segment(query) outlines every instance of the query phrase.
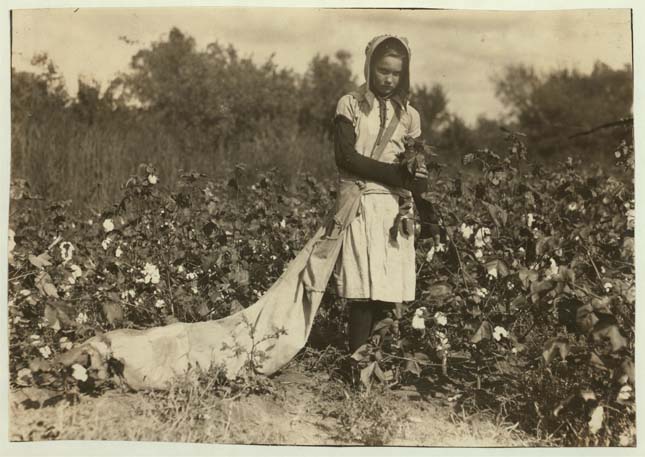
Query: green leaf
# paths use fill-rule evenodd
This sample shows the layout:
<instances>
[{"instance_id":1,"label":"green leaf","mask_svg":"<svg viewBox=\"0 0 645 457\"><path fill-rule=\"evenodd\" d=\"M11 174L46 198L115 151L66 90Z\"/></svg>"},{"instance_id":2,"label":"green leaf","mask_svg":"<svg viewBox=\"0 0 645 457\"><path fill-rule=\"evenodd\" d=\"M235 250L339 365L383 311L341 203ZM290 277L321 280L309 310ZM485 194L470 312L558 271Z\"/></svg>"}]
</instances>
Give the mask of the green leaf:
<instances>
[{"instance_id":1,"label":"green leaf","mask_svg":"<svg viewBox=\"0 0 645 457\"><path fill-rule=\"evenodd\" d=\"M505 210L498 206L494 204L489 203L483 200L482 202L488 210L491 217L496 226L501 227L506 225L508 218L508 214Z\"/></svg>"},{"instance_id":2,"label":"green leaf","mask_svg":"<svg viewBox=\"0 0 645 457\"><path fill-rule=\"evenodd\" d=\"M202 317L204 317L210 313L210 309L207 304L203 301L200 301L198 305L196 310L198 314Z\"/></svg>"},{"instance_id":3,"label":"green leaf","mask_svg":"<svg viewBox=\"0 0 645 457\"><path fill-rule=\"evenodd\" d=\"M635 246L633 237L626 237L623 242L621 249L621 255L622 259L631 262L633 261L634 253Z\"/></svg>"},{"instance_id":4,"label":"green leaf","mask_svg":"<svg viewBox=\"0 0 645 457\"><path fill-rule=\"evenodd\" d=\"M492 334L493 330L491 324L487 321L483 321L480 325L478 329L472 337L470 341L475 344L483 340L492 338Z\"/></svg>"},{"instance_id":5,"label":"green leaf","mask_svg":"<svg viewBox=\"0 0 645 457\"><path fill-rule=\"evenodd\" d=\"M488 274L495 276L499 278L503 278L509 275L509 270L505 263L501 260L497 259L494 259L489 261L485 264Z\"/></svg>"},{"instance_id":6,"label":"green leaf","mask_svg":"<svg viewBox=\"0 0 645 457\"><path fill-rule=\"evenodd\" d=\"M510 304L510 311L513 312L518 309L518 308L523 306L526 305L527 301L525 296L523 295L518 295Z\"/></svg>"},{"instance_id":7,"label":"green leaf","mask_svg":"<svg viewBox=\"0 0 645 457\"><path fill-rule=\"evenodd\" d=\"M595 298L595 297L591 299L591 304L595 312L606 314L612 314L610 308L611 301L611 297L605 296L607 297Z\"/></svg>"},{"instance_id":8,"label":"green leaf","mask_svg":"<svg viewBox=\"0 0 645 457\"><path fill-rule=\"evenodd\" d=\"M369 390L369 389L371 385L371 379L377 365L377 363L376 362L372 362L360 371L360 377L361 381L365 387Z\"/></svg>"},{"instance_id":9,"label":"green leaf","mask_svg":"<svg viewBox=\"0 0 645 457\"><path fill-rule=\"evenodd\" d=\"M52 366L51 362L41 358L34 358L29 361L29 369L33 372L42 372L49 371L52 367Z\"/></svg>"},{"instance_id":10,"label":"green leaf","mask_svg":"<svg viewBox=\"0 0 645 457\"><path fill-rule=\"evenodd\" d=\"M548 237L543 237L538 240L536 244L536 253L538 256L542 256L547 253L558 248L559 243L559 239L554 236L546 236Z\"/></svg>"},{"instance_id":11,"label":"green leaf","mask_svg":"<svg viewBox=\"0 0 645 457\"><path fill-rule=\"evenodd\" d=\"M230 313L233 314L244 310L245 308L241 305L239 301L235 299L230 304Z\"/></svg>"},{"instance_id":12,"label":"green leaf","mask_svg":"<svg viewBox=\"0 0 645 457\"><path fill-rule=\"evenodd\" d=\"M602 321L597 322L592 333L594 340L608 339L612 347L612 352L615 352L627 346L627 340L621 333L617 325L610 323L608 324L601 320Z\"/></svg>"},{"instance_id":13,"label":"green leaf","mask_svg":"<svg viewBox=\"0 0 645 457\"><path fill-rule=\"evenodd\" d=\"M430 298L437 299L441 299L446 297L452 294L452 288L445 284L434 284L428 288L425 294Z\"/></svg>"},{"instance_id":14,"label":"green leaf","mask_svg":"<svg viewBox=\"0 0 645 457\"><path fill-rule=\"evenodd\" d=\"M43 296L47 297L51 297L58 298L58 293L56 288L53 283L50 275L46 271L41 271L36 278L36 286Z\"/></svg>"},{"instance_id":15,"label":"green leaf","mask_svg":"<svg viewBox=\"0 0 645 457\"><path fill-rule=\"evenodd\" d=\"M49 261L51 260L51 256L47 253L43 253L38 256L31 255L30 254L28 258L30 263L36 267L41 269L48 266L50 266L53 264Z\"/></svg>"},{"instance_id":16,"label":"green leaf","mask_svg":"<svg viewBox=\"0 0 645 457\"><path fill-rule=\"evenodd\" d=\"M387 318L383 319L377 323L375 325L373 329L373 333L375 333L381 330L390 328L394 322L395 321L391 318Z\"/></svg>"},{"instance_id":17,"label":"green leaf","mask_svg":"<svg viewBox=\"0 0 645 457\"><path fill-rule=\"evenodd\" d=\"M366 359L369 355L369 344L365 344L361 346L352 354L351 358L359 362Z\"/></svg>"},{"instance_id":18,"label":"green leaf","mask_svg":"<svg viewBox=\"0 0 645 457\"><path fill-rule=\"evenodd\" d=\"M576 313L576 323L579 329L586 333L590 332L599 319L593 311L593 308L591 304L587 304L577 308Z\"/></svg>"},{"instance_id":19,"label":"green leaf","mask_svg":"<svg viewBox=\"0 0 645 457\"><path fill-rule=\"evenodd\" d=\"M606 364L605 364L595 351L591 351L590 355L589 360L590 365L603 370L607 370Z\"/></svg>"},{"instance_id":20,"label":"green leaf","mask_svg":"<svg viewBox=\"0 0 645 457\"><path fill-rule=\"evenodd\" d=\"M556 353L559 353L562 360L565 361L568 354L570 350L570 344L566 338L562 337L555 337L550 339L544 344L543 349L542 355L547 365L549 365L553 359Z\"/></svg>"},{"instance_id":21,"label":"green leaf","mask_svg":"<svg viewBox=\"0 0 645 457\"><path fill-rule=\"evenodd\" d=\"M530 289L532 302L536 305L544 295L551 291L555 289L558 283L556 281L549 279L538 282L531 283Z\"/></svg>"},{"instance_id":22,"label":"green leaf","mask_svg":"<svg viewBox=\"0 0 645 457\"><path fill-rule=\"evenodd\" d=\"M229 278L233 281L240 285L249 285L249 272L240 265L239 264L234 267L232 272L230 273Z\"/></svg>"},{"instance_id":23,"label":"green leaf","mask_svg":"<svg viewBox=\"0 0 645 457\"><path fill-rule=\"evenodd\" d=\"M523 267L518 273L519 278L523 285L525 289L528 289L531 283L538 280L539 276L538 272L534 270L530 270Z\"/></svg>"},{"instance_id":24,"label":"green leaf","mask_svg":"<svg viewBox=\"0 0 645 457\"><path fill-rule=\"evenodd\" d=\"M56 331L61 330L61 324L58 318L58 311L51 305L47 304L45 307L44 314L45 321L46 321L48 326Z\"/></svg>"},{"instance_id":25,"label":"green leaf","mask_svg":"<svg viewBox=\"0 0 645 457\"><path fill-rule=\"evenodd\" d=\"M119 303L113 302L104 302L102 308L106 319L111 325L115 322L123 320L124 315L123 311L123 307Z\"/></svg>"},{"instance_id":26,"label":"green leaf","mask_svg":"<svg viewBox=\"0 0 645 457\"><path fill-rule=\"evenodd\" d=\"M428 363L430 360L429 356L426 354L421 352L418 352L414 353L414 358L415 360L424 364Z\"/></svg>"},{"instance_id":27,"label":"green leaf","mask_svg":"<svg viewBox=\"0 0 645 457\"><path fill-rule=\"evenodd\" d=\"M386 382L385 375L380 367L378 363L375 363L374 371L374 375L382 382L384 383Z\"/></svg>"},{"instance_id":28,"label":"green leaf","mask_svg":"<svg viewBox=\"0 0 645 457\"><path fill-rule=\"evenodd\" d=\"M618 381L624 383L628 381L633 385L635 382L635 366L633 361L629 359L625 359L621 364L621 374Z\"/></svg>"},{"instance_id":29,"label":"green leaf","mask_svg":"<svg viewBox=\"0 0 645 457\"><path fill-rule=\"evenodd\" d=\"M387 382L392 381L394 378L394 373L392 370L388 370L383 372L384 381Z\"/></svg>"}]
</instances>

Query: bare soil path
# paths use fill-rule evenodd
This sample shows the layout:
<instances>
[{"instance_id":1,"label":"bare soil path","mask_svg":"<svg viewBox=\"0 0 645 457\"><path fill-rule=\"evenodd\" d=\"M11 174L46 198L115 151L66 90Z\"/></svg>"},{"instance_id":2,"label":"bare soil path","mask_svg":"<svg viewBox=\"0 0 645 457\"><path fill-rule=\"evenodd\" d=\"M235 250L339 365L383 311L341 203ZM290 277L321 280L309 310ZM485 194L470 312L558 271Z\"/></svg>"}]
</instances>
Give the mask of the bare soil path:
<instances>
[{"instance_id":1,"label":"bare soil path","mask_svg":"<svg viewBox=\"0 0 645 457\"><path fill-rule=\"evenodd\" d=\"M10 441L60 440L121 440L251 444L329 445L444 446L527 446L540 444L515 430L512 425L499 422L484 414L465 415L455 413L451 407L438 399L424 398L412 392L375 389L369 394L358 392L339 381L330 379L326 373L306 373L295 365L272 377L269 392L240 394L226 398L198 386L186 386L166 392L142 392L130 393L111 391L96 397L83 395L73 404L44 389L30 388L12 391L10 398Z\"/></svg>"}]
</instances>

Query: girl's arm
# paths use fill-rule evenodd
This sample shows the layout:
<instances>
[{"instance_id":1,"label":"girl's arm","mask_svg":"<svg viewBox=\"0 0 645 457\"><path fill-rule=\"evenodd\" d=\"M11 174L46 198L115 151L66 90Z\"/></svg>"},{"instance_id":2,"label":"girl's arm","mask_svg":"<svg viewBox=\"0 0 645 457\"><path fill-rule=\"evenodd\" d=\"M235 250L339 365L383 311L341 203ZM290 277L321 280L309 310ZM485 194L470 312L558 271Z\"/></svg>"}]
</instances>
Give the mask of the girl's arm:
<instances>
[{"instance_id":1,"label":"girl's arm","mask_svg":"<svg viewBox=\"0 0 645 457\"><path fill-rule=\"evenodd\" d=\"M346 117L342 115L337 115L334 120L335 128L335 162L338 167L364 179L379 182L386 185L405 188L417 194L423 193L427 188L427 179L416 179L401 165L382 162L359 154L355 149L356 136L352 122Z\"/></svg>"}]
</instances>

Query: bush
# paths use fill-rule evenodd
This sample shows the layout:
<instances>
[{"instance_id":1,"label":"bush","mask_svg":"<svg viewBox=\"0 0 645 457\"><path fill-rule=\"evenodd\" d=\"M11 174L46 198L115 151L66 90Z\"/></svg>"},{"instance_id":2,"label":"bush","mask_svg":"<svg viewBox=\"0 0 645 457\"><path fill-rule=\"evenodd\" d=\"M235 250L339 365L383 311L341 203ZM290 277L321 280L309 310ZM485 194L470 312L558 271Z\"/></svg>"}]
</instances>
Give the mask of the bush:
<instances>
[{"instance_id":1,"label":"bush","mask_svg":"<svg viewBox=\"0 0 645 457\"><path fill-rule=\"evenodd\" d=\"M450 180L436 166L430 198L442 214L444 232L440 244L427 240L418 242L418 298L398 320L394 315L378 324L375 337L353 356L367 390L376 382L393 389L413 382L461 407L492 410L518 423L528 431L563 445L623 445L633 443L634 405L634 234L633 147L623 143L613 155L626 172L623 178L583 170L571 159L547 169L532 166L520 137L511 133L509 150L504 155L485 149L463 157L465 167L481 167L476 174ZM177 321L195 321L221 318L253 303L281 274L286 264L316 230L334 201L330 187L309 176L300 176L287 186L271 172L254 177L241 164L229 171L229 179L212 181L198 172L182 172L174 191L165 186L152 165L144 165L125 183L120 201L89 219L72 210L68 201L29 200L29 188L18 180L12 186L9 281L10 363L12 385L93 386L82 366L58 372L49 362L54 355L97 333L116 328L143 328ZM342 304L327 296L312 333L320 341L339 343L343 331ZM333 372L337 368L336 357L318 357L316 364ZM355 439L373 441L358 429ZM378 406L368 402L358 406L370 411Z\"/></svg>"}]
</instances>

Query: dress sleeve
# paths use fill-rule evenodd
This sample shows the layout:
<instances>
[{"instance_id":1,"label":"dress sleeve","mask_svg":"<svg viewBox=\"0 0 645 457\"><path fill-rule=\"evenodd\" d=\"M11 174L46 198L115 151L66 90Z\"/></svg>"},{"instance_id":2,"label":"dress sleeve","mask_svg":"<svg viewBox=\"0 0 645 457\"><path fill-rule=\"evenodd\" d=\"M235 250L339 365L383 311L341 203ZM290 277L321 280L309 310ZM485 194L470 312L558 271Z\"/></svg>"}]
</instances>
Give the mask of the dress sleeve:
<instances>
[{"instance_id":1,"label":"dress sleeve","mask_svg":"<svg viewBox=\"0 0 645 457\"><path fill-rule=\"evenodd\" d=\"M410 126L408 132L408 136L413 137L411 138L416 138L420 137L422 133L421 128L420 116L417 110L408 104L408 112L410 113L411 119Z\"/></svg>"},{"instance_id":2,"label":"dress sleeve","mask_svg":"<svg viewBox=\"0 0 645 457\"><path fill-rule=\"evenodd\" d=\"M347 94L340 98L337 104L335 118L340 115L344 117L352 123L354 122L355 112L356 107L355 107L353 102L354 100L351 94Z\"/></svg>"},{"instance_id":3,"label":"dress sleeve","mask_svg":"<svg viewBox=\"0 0 645 457\"><path fill-rule=\"evenodd\" d=\"M334 125L335 139L334 143L335 153L335 161L338 168L349 172L361 178L395 187L401 187L410 189L413 181L406 169L397 164L392 164L376 160L362 155L355 150L356 136L353 123L343 114L338 113L334 121Z\"/></svg>"}]
</instances>

